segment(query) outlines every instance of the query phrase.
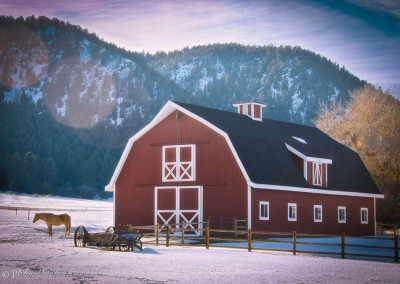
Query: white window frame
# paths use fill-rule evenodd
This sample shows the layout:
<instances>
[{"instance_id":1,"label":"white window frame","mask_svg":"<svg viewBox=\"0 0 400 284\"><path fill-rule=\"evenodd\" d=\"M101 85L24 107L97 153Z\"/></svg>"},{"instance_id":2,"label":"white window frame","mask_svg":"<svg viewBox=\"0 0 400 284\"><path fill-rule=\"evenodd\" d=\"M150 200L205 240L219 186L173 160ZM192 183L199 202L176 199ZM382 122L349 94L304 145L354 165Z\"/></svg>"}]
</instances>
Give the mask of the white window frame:
<instances>
[{"instance_id":1,"label":"white window frame","mask_svg":"<svg viewBox=\"0 0 400 284\"><path fill-rule=\"evenodd\" d=\"M295 203L288 203L288 221L297 221L297 204ZM290 216L290 207L294 207L295 216L293 217ZM292 211L293 213L293 210Z\"/></svg>"},{"instance_id":2,"label":"white window frame","mask_svg":"<svg viewBox=\"0 0 400 284\"><path fill-rule=\"evenodd\" d=\"M185 145L170 145L162 147L162 181L165 182L188 181L195 181L196 175L196 171L195 167L196 163L196 151L195 144L187 144ZM191 148L191 158L192 158L190 162L180 162L180 149L189 147ZM165 151L170 148L175 148L176 157L175 162L165 162ZM191 176L188 178L181 178L185 173L189 176L187 172L190 167L191 171ZM173 166L172 171L167 168L168 164ZM176 176L174 176L172 172L175 167L176 171ZM186 169L182 166L188 166ZM171 176L171 174L173 178L167 178Z\"/></svg>"},{"instance_id":3,"label":"white window frame","mask_svg":"<svg viewBox=\"0 0 400 284\"><path fill-rule=\"evenodd\" d=\"M361 214L361 224L368 224L368 208L361 208L360 212ZM363 217L363 211L366 212L366 219L364 222Z\"/></svg>"},{"instance_id":4,"label":"white window frame","mask_svg":"<svg viewBox=\"0 0 400 284\"><path fill-rule=\"evenodd\" d=\"M313 210L314 209L313 213L314 217L314 222L322 222L323 218L323 216L322 205L314 205L314 206ZM316 211L314 210L319 209L320 209L320 219L315 218L317 217L316 215Z\"/></svg>"},{"instance_id":5,"label":"white window frame","mask_svg":"<svg viewBox=\"0 0 400 284\"><path fill-rule=\"evenodd\" d=\"M338 223L346 223L346 207L344 206L338 206ZM344 220L341 220L340 217L340 210L344 210Z\"/></svg>"},{"instance_id":6,"label":"white window frame","mask_svg":"<svg viewBox=\"0 0 400 284\"><path fill-rule=\"evenodd\" d=\"M323 184L323 163L319 162L313 162L312 165L312 174L313 172L312 179L312 184L318 186L322 186ZM318 170L318 171L316 170L317 168Z\"/></svg>"},{"instance_id":7,"label":"white window frame","mask_svg":"<svg viewBox=\"0 0 400 284\"><path fill-rule=\"evenodd\" d=\"M260 201L259 204L259 220L269 220L269 202L265 201ZM265 212L267 216L266 217L261 215L262 210L261 210L264 205L264 214Z\"/></svg>"}]
</instances>

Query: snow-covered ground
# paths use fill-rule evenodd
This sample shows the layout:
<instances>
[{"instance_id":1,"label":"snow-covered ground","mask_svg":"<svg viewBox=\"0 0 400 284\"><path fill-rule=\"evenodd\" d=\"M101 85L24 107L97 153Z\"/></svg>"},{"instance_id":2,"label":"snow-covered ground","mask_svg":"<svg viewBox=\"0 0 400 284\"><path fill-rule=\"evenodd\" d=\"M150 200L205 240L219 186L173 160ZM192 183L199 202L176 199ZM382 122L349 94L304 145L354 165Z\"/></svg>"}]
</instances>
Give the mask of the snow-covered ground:
<instances>
[{"instance_id":1,"label":"snow-covered ground","mask_svg":"<svg viewBox=\"0 0 400 284\"><path fill-rule=\"evenodd\" d=\"M51 279L52 283L82 283L96 281L102 283L226 283L274 283L278 282L297 283L315 283L319 282L360 283L376 282L385 283L400 283L400 264L369 261L345 260L318 256L300 255L294 256L288 253L254 252L223 248L188 247L144 245L144 250L129 252L109 251L97 248L74 248L73 235L64 237L64 227L53 227L54 237L48 237L46 225L42 221L32 224L33 211L29 221L27 212L1 209L0 214L0 283L46 283ZM12 206L13 201L28 205L32 203L42 207L55 208L98 207L100 211L65 211L72 216L72 234L78 225L85 225L89 232L102 231L112 224L113 212L104 208L112 208L112 202L73 200L75 199L43 197L15 196L0 194L0 205ZM63 212L53 212L58 215Z\"/></svg>"}]
</instances>

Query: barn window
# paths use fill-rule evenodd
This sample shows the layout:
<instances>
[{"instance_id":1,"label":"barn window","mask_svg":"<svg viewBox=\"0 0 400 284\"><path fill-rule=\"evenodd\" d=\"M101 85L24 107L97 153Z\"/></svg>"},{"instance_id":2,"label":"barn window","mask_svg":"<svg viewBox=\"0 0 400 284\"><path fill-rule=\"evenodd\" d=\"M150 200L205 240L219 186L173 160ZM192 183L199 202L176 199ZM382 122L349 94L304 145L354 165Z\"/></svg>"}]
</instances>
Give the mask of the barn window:
<instances>
[{"instance_id":1,"label":"barn window","mask_svg":"<svg viewBox=\"0 0 400 284\"><path fill-rule=\"evenodd\" d=\"M261 201L259 203L259 219L262 220L269 220L269 202Z\"/></svg>"},{"instance_id":2,"label":"barn window","mask_svg":"<svg viewBox=\"0 0 400 284\"><path fill-rule=\"evenodd\" d=\"M288 221L297 221L297 204L292 203L288 203Z\"/></svg>"},{"instance_id":3,"label":"barn window","mask_svg":"<svg viewBox=\"0 0 400 284\"><path fill-rule=\"evenodd\" d=\"M338 222L341 223L346 223L346 207L340 206L338 208Z\"/></svg>"},{"instance_id":4,"label":"barn window","mask_svg":"<svg viewBox=\"0 0 400 284\"><path fill-rule=\"evenodd\" d=\"M323 175L322 172L323 166L322 168L322 163L317 162L313 162L313 185L322 186L322 179Z\"/></svg>"},{"instance_id":5,"label":"barn window","mask_svg":"<svg viewBox=\"0 0 400 284\"><path fill-rule=\"evenodd\" d=\"M322 205L314 205L314 222L322 222Z\"/></svg>"},{"instance_id":6,"label":"barn window","mask_svg":"<svg viewBox=\"0 0 400 284\"><path fill-rule=\"evenodd\" d=\"M361 223L364 224L368 224L368 208L361 208Z\"/></svg>"},{"instance_id":7,"label":"barn window","mask_svg":"<svg viewBox=\"0 0 400 284\"><path fill-rule=\"evenodd\" d=\"M175 181L195 181L195 145L177 145L175 146L163 146L163 153L162 158L163 162L162 169L162 179L164 182Z\"/></svg>"}]
</instances>

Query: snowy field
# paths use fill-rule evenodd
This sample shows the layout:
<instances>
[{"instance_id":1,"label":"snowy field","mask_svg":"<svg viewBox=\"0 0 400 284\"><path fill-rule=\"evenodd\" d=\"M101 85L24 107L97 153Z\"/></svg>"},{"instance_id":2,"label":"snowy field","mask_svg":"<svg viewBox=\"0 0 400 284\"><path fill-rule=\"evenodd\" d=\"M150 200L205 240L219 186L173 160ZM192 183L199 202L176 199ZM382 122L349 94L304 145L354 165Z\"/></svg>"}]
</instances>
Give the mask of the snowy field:
<instances>
[{"instance_id":1,"label":"snowy field","mask_svg":"<svg viewBox=\"0 0 400 284\"><path fill-rule=\"evenodd\" d=\"M64 237L64 226L53 228L54 236L48 238L46 225L42 221L32 224L33 211L28 221L28 212L0 209L0 283L69 283L104 282L113 283L275 283L279 282L294 283L400 283L400 265L393 263L353 260L304 255L294 256L288 253L259 252L221 248L188 247L144 245L144 250L130 252L108 251L97 248L74 248L73 235ZM18 196L6 194L0 194L0 206L20 206L42 208L64 207L69 209L64 212L54 212L55 214L68 213L72 218L72 234L77 226L84 225L89 232L102 231L112 224L112 202L78 200L63 198ZM79 212L70 210L85 207L89 210ZM89 211L95 207L101 211Z\"/></svg>"}]
</instances>

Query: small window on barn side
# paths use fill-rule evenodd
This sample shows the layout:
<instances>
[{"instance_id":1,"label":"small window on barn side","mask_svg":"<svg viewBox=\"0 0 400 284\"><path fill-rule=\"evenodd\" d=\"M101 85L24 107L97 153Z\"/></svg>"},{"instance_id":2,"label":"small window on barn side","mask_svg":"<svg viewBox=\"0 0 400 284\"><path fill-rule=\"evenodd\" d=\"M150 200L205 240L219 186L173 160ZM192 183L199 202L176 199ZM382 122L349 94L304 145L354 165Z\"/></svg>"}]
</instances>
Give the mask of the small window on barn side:
<instances>
[{"instance_id":1,"label":"small window on barn side","mask_svg":"<svg viewBox=\"0 0 400 284\"><path fill-rule=\"evenodd\" d=\"M314 205L314 222L322 222L322 205Z\"/></svg>"},{"instance_id":2,"label":"small window on barn side","mask_svg":"<svg viewBox=\"0 0 400 284\"><path fill-rule=\"evenodd\" d=\"M264 201L260 201L259 204L259 220L269 220L269 202Z\"/></svg>"},{"instance_id":3,"label":"small window on barn side","mask_svg":"<svg viewBox=\"0 0 400 284\"><path fill-rule=\"evenodd\" d=\"M177 145L175 146L163 146L162 153L162 178L163 182L178 181L195 181L195 145Z\"/></svg>"},{"instance_id":4,"label":"small window on barn side","mask_svg":"<svg viewBox=\"0 0 400 284\"><path fill-rule=\"evenodd\" d=\"M346 207L340 206L338 208L338 223L346 223Z\"/></svg>"},{"instance_id":5,"label":"small window on barn side","mask_svg":"<svg viewBox=\"0 0 400 284\"><path fill-rule=\"evenodd\" d=\"M368 224L368 208L361 208L361 223L364 224Z\"/></svg>"},{"instance_id":6,"label":"small window on barn side","mask_svg":"<svg viewBox=\"0 0 400 284\"><path fill-rule=\"evenodd\" d=\"M297 221L297 204L292 203L288 203L288 221Z\"/></svg>"},{"instance_id":7,"label":"small window on barn side","mask_svg":"<svg viewBox=\"0 0 400 284\"><path fill-rule=\"evenodd\" d=\"M313 185L322 186L323 183L322 182L323 175L322 172L323 166L322 168L322 163L317 162L313 162Z\"/></svg>"}]
</instances>

